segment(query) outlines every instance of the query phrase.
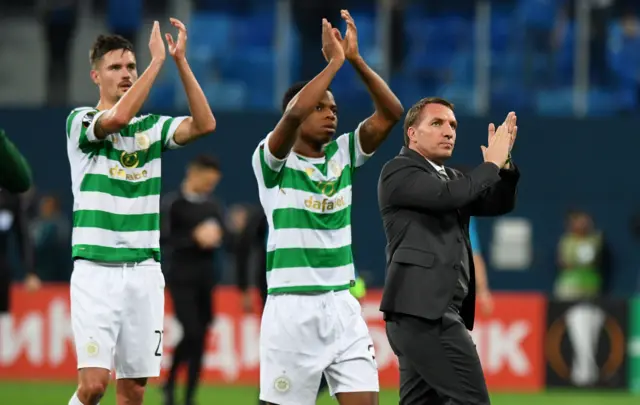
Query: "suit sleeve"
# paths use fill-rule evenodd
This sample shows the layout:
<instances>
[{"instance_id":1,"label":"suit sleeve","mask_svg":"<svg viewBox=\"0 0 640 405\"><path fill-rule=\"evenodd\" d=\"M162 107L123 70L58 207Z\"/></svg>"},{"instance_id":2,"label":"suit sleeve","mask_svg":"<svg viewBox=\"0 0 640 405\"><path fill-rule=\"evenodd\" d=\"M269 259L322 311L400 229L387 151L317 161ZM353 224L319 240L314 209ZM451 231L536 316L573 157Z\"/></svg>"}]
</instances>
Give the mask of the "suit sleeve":
<instances>
[{"instance_id":1,"label":"suit sleeve","mask_svg":"<svg viewBox=\"0 0 640 405\"><path fill-rule=\"evenodd\" d=\"M419 165L407 158L399 157L386 164L382 171L379 186L379 192L382 210L387 206L411 209L423 209L435 211L448 211L463 208L479 197L484 192L500 180L498 167L492 163L483 163L470 172L466 176L445 182L432 175Z\"/></svg>"},{"instance_id":2,"label":"suit sleeve","mask_svg":"<svg viewBox=\"0 0 640 405\"><path fill-rule=\"evenodd\" d=\"M13 193L19 193L27 191L31 187L32 181L32 173L29 165L24 157L14 145L6 136L4 131L0 130L0 188L3 188Z\"/></svg>"},{"instance_id":3,"label":"suit sleeve","mask_svg":"<svg viewBox=\"0 0 640 405\"><path fill-rule=\"evenodd\" d=\"M512 169L499 171L500 180L486 191L481 197L471 205L469 214L473 216L495 216L507 214L514 209L516 201L517 189L517 184L520 176L518 168L514 166Z\"/></svg>"}]
</instances>

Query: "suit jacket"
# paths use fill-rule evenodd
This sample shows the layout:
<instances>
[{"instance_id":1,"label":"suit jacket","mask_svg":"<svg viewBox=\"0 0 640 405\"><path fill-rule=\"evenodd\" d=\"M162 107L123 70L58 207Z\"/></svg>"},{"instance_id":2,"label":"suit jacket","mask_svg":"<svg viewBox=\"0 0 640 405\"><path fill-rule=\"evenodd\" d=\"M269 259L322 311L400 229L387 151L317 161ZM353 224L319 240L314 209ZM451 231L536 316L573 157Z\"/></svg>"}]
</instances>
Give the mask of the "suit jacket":
<instances>
[{"instance_id":1,"label":"suit jacket","mask_svg":"<svg viewBox=\"0 0 640 405\"><path fill-rule=\"evenodd\" d=\"M461 268L462 243L467 245L470 281L469 290L460 310L467 329L472 330L475 316L475 271L469 237L469 216L495 216L505 214L513 210L516 198L516 188L519 177L519 169L500 170L493 163L483 163L465 175L454 169L446 168L450 180L446 182L437 177L436 169L423 157L413 150L404 147L398 156L386 163L381 172L378 187L378 201L387 241L386 250L386 279L380 310L385 313L400 313L433 320L442 317L453 298Z\"/></svg>"}]
</instances>

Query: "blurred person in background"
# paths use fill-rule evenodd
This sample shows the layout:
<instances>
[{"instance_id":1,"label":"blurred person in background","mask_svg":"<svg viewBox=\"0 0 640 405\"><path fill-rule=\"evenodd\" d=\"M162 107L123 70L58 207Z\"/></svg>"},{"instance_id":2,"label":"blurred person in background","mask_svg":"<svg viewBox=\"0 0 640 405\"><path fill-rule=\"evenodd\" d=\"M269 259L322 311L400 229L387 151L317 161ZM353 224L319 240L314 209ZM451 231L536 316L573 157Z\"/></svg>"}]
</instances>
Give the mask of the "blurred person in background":
<instances>
[{"instance_id":1,"label":"blurred person in background","mask_svg":"<svg viewBox=\"0 0 640 405\"><path fill-rule=\"evenodd\" d=\"M26 275L25 286L30 290L37 290L40 286L40 280L36 274L34 262L33 242L29 230L29 222L27 218L25 204L21 196L4 189L0 189L0 316L10 312L10 290L13 273L11 263L12 253L10 249L12 236L17 245L22 261L22 266Z\"/></svg>"},{"instance_id":2,"label":"blurred person in background","mask_svg":"<svg viewBox=\"0 0 640 405\"><path fill-rule=\"evenodd\" d=\"M591 299L598 297L605 291L609 274L609 253L605 239L601 231L595 228L592 217L586 211L576 210L571 210L566 217L566 231L560 238L557 249L557 261L559 271L555 281L554 294L556 298L564 300Z\"/></svg>"},{"instance_id":3,"label":"blurred person in background","mask_svg":"<svg viewBox=\"0 0 640 405\"><path fill-rule=\"evenodd\" d=\"M162 35L159 22L155 20L149 40L150 63L139 78L133 45L119 35L100 35L90 49L91 78L98 87L100 99L96 106L78 107L71 111L66 123L68 159L70 164L74 207L72 242L73 269L70 292L71 319L78 372L78 386L68 405L96 405L103 396L111 378L111 370L115 368L117 404L142 405L148 379L160 376L164 330L165 282L160 263L160 208L161 168L164 152L180 148L215 130L216 121L206 98L187 61L187 30L183 23L172 17L168 21L178 32L177 41L169 32ZM167 45L186 94L190 116L173 117L154 114L138 115L166 59Z\"/></svg>"},{"instance_id":4,"label":"blurred person in background","mask_svg":"<svg viewBox=\"0 0 640 405\"><path fill-rule=\"evenodd\" d=\"M235 254L237 285L242 295L242 302L243 310L247 313L253 313L256 309L253 301L253 297L249 288L250 285L256 285L260 294L261 300L261 308L263 307L267 296L266 267L266 247L268 232L268 226L267 219L261 206L256 206L247 208L247 214L246 223L242 230L238 233ZM251 281L255 276L258 280Z\"/></svg>"},{"instance_id":5,"label":"blurred person in background","mask_svg":"<svg viewBox=\"0 0 640 405\"><path fill-rule=\"evenodd\" d=\"M175 405L175 385L178 370L182 364L186 364L188 369L186 391L184 404L193 405L199 380L206 343L207 332L214 319L212 295L215 285L215 251L222 245L225 232L223 211L218 201L210 196L222 178L218 160L210 156L202 155L197 157L190 163L180 191L167 195L163 202L161 235L167 284L172 300L175 314L183 329L182 339L175 348L169 373L164 385L164 405Z\"/></svg>"},{"instance_id":6,"label":"blurred person in background","mask_svg":"<svg viewBox=\"0 0 640 405\"><path fill-rule=\"evenodd\" d=\"M23 193L28 191L32 185L32 174L30 166L22 154L8 138L4 130L0 129L0 188L11 193Z\"/></svg>"},{"instance_id":7,"label":"blurred person in background","mask_svg":"<svg viewBox=\"0 0 640 405\"><path fill-rule=\"evenodd\" d=\"M72 265L69 259L70 255L69 251L71 224L61 211L58 198L52 195L45 195L40 200L38 206L38 215L32 222L31 228L35 247L35 254L37 270L40 279L45 282L69 282L70 278Z\"/></svg>"},{"instance_id":8,"label":"blurred person in background","mask_svg":"<svg viewBox=\"0 0 640 405\"><path fill-rule=\"evenodd\" d=\"M22 197L15 193L25 193L32 185L32 175L30 166L22 154L8 138L4 131L0 129L0 316L10 313L10 288L13 275L10 263L11 255L9 249L11 237L15 237L22 259L23 268L26 274L25 285L30 290L37 290L40 286L40 280L36 274L34 265L33 246L28 227L29 220L26 211L26 203Z\"/></svg>"},{"instance_id":9,"label":"blurred person in background","mask_svg":"<svg viewBox=\"0 0 640 405\"><path fill-rule=\"evenodd\" d=\"M64 106L68 103L69 79L71 71L70 55L72 42L77 24L79 4L79 0L38 0L37 6L44 30L44 42L47 48L47 103L51 105Z\"/></svg>"},{"instance_id":10,"label":"blurred person in background","mask_svg":"<svg viewBox=\"0 0 640 405\"><path fill-rule=\"evenodd\" d=\"M493 311L494 306L493 302L493 298L489 287L486 262L483 257L479 237L477 231L476 217L470 217L469 230L469 234L473 260L475 269L476 294L477 300L481 310L484 315L490 315Z\"/></svg>"}]
</instances>

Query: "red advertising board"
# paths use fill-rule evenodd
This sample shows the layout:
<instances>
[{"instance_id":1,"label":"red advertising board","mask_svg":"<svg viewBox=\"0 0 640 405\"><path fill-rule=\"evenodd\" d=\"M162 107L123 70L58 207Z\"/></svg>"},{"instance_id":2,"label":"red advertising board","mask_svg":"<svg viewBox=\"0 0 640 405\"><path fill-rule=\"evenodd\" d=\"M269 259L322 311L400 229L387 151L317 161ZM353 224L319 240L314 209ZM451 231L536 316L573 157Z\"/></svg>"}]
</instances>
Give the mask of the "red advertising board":
<instances>
[{"instance_id":1,"label":"red advertising board","mask_svg":"<svg viewBox=\"0 0 640 405\"><path fill-rule=\"evenodd\" d=\"M0 379L75 379L75 359L70 324L68 286L45 286L36 293L30 293L17 286L12 291L12 315L0 318ZM533 390L541 388L544 380L542 349L545 301L538 295L508 295L496 294L496 312L489 318L479 318L472 336L477 344L490 388L511 390L520 389ZM241 309L240 296L234 288L219 288L215 293L216 323L211 327L202 377L205 381L229 384L256 385L259 373L259 355L258 346L260 319L258 314L244 314ZM397 361L387 341L383 320L378 309L382 291L370 290L363 304L363 313L374 341L379 369L381 386L389 388L397 387L398 381ZM165 322L165 344L163 366L167 368L172 351L182 334L180 325L173 316L170 300L167 299Z\"/></svg>"},{"instance_id":2,"label":"red advertising board","mask_svg":"<svg viewBox=\"0 0 640 405\"><path fill-rule=\"evenodd\" d=\"M494 295L495 307L491 316L484 316L478 309L476 321L472 335L480 356L488 387L493 391L512 391L516 390L533 391L543 388L544 384L544 354L543 349L545 328L546 306L546 301L542 295L532 294L501 293Z\"/></svg>"}]
</instances>

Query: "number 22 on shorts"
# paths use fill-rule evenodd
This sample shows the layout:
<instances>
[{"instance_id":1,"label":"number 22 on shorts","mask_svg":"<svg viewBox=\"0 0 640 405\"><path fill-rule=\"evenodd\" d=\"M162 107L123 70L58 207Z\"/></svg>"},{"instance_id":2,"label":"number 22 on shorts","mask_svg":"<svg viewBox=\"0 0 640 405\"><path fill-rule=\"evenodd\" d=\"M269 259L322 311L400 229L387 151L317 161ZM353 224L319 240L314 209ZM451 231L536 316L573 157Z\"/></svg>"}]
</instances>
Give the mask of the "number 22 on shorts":
<instances>
[{"instance_id":1,"label":"number 22 on shorts","mask_svg":"<svg viewBox=\"0 0 640 405\"><path fill-rule=\"evenodd\" d=\"M163 336L163 331L159 330L155 330L154 333L158 335L158 341L157 346L155 350L155 356L162 356Z\"/></svg>"}]
</instances>

